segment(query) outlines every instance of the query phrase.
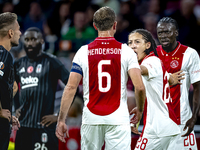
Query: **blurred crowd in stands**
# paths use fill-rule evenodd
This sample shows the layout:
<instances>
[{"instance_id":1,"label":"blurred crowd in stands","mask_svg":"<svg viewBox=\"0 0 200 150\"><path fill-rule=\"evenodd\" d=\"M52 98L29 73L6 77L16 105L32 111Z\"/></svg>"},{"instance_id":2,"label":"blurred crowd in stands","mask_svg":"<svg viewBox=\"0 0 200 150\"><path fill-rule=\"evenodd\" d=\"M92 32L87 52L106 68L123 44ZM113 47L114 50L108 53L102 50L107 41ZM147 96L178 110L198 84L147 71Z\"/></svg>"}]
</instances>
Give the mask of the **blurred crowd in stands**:
<instances>
[{"instance_id":1,"label":"blurred crowd in stands","mask_svg":"<svg viewBox=\"0 0 200 150\"><path fill-rule=\"evenodd\" d=\"M136 28L144 28L150 31L158 44L156 29L158 20L164 16L170 16L178 22L179 28L179 36L178 41L197 50L200 55L200 46L199 42L200 28L200 0L35 0L0 0L0 8L1 12L14 12L18 15L20 27L22 32L22 36L20 40L23 40L23 34L26 29L34 26L40 28L45 37L45 43L43 46L43 50L56 55L64 64L70 72L71 62L74 55L81 46L89 43L97 37L97 32L93 27L93 15L96 10L103 6L109 6L117 13L117 31L114 38L123 43L127 43L129 33ZM79 96L77 102L75 100L71 114L72 116L76 116L80 122L81 111L79 111L82 107L83 103L80 103L81 93L81 84L79 90ZM11 49L14 59L17 59L25 55L21 41L19 46ZM135 106L134 100L134 87L128 83L128 102L130 103L129 107ZM71 122L75 124L78 122L72 119ZM200 124L200 119L198 119L197 124ZM190 90L192 93L192 86ZM77 125L81 124L79 121ZM59 98L62 95L58 95Z\"/></svg>"}]
</instances>

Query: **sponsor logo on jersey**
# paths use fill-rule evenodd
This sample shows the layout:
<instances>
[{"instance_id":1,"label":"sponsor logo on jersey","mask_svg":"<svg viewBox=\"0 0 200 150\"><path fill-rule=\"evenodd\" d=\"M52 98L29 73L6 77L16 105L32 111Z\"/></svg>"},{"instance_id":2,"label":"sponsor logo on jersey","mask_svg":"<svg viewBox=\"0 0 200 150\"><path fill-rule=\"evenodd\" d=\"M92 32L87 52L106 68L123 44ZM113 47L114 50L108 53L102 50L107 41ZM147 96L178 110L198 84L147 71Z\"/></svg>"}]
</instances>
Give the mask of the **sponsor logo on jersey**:
<instances>
[{"instance_id":1,"label":"sponsor logo on jersey","mask_svg":"<svg viewBox=\"0 0 200 150\"><path fill-rule=\"evenodd\" d=\"M148 63L146 64L149 65L152 69L152 65Z\"/></svg>"},{"instance_id":2,"label":"sponsor logo on jersey","mask_svg":"<svg viewBox=\"0 0 200 150\"><path fill-rule=\"evenodd\" d=\"M32 66L29 66L27 69L27 71L28 73L32 73L34 69Z\"/></svg>"},{"instance_id":3,"label":"sponsor logo on jersey","mask_svg":"<svg viewBox=\"0 0 200 150\"><path fill-rule=\"evenodd\" d=\"M48 139L47 133L42 133L41 137L41 141L44 143L45 143L49 140Z\"/></svg>"},{"instance_id":4,"label":"sponsor logo on jersey","mask_svg":"<svg viewBox=\"0 0 200 150\"><path fill-rule=\"evenodd\" d=\"M39 79L36 77L32 77L30 76L25 78L21 77L21 82L23 85L22 84L22 89L28 88L31 87L38 86Z\"/></svg>"},{"instance_id":5,"label":"sponsor logo on jersey","mask_svg":"<svg viewBox=\"0 0 200 150\"><path fill-rule=\"evenodd\" d=\"M192 74L199 73L200 72L200 68L199 70L193 71L192 70Z\"/></svg>"},{"instance_id":6,"label":"sponsor logo on jersey","mask_svg":"<svg viewBox=\"0 0 200 150\"><path fill-rule=\"evenodd\" d=\"M24 68L20 68L22 69L18 72L21 73L25 72L25 68L23 67Z\"/></svg>"},{"instance_id":7,"label":"sponsor logo on jersey","mask_svg":"<svg viewBox=\"0 0 200 150\"><path fill-rule=\"evenodd\" d=\"M42 68L42 64L38 64L36 68L36 73L41 73Z\"/></svg>"},{"instance_id":8,"label":"sponsor logo on jersey","mask_svg":"<svg viewBox=\"0 0 200 150\"><path fill-rule=\"evenodd\" d=\"M0 70L0 75L3 76L4 74L4 72Z\"/></svg>"},{"instance_id":9,"label":"sponsor logo on jersey","mask_svg":"<svg viewBox=\"0 0 200 150\"><path fill-rule=\"evenodd\" d=\"M0 68L1 70L4 69L5 66L3 62L0 62Z\"/></svg>"},{"instance_id":10,"label":"sponsor logo on jersey","mask_svg":"<svg viewBox=\"0 0 200 150\"><path fill-rule=\"evenodd\" d=\"M178 67L179 63L177 60L173 60L170 64L171 67L174 68Z\"/></svg>"}]
</instances>

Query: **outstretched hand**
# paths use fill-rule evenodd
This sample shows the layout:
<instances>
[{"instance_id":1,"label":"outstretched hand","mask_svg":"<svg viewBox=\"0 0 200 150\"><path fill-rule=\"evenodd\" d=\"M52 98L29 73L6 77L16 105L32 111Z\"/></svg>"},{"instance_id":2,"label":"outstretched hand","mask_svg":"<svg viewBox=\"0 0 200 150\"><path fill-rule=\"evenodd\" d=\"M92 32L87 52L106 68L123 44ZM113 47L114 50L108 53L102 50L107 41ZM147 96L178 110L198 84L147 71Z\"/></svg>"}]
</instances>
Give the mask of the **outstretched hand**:
<instances>
[{"instance_id":1,"label":"outstretched hand","mask_svg":"<svg viewBox=\"0 0 200 150\"><path fill-rule=\"evenodd\" d=\"M182 137L187 136L192 132L196 121L196 119L192 117L193 118L191 118L187 121L183 130L184 132L187 128L187 132L183 135L182 136Z\"/></svg>"},{"instance_id":2,"label":"outstretched hand","mask_svg":"<svg viewBox=\"0 0 200 150\"><path fill-rule=\"evenodd\" d=\"M69 137L67 126L65 123L60 121L60 122L57 123L56 131L56 135L59 140L65 143L66 142L65 139L65 135L68 139Z\"/></svg>"},{"instance_id":3,"label":"outstretched hand","mask_svg":"<svg viewBox=\"0 0 200 150\"><path fill-rule=\"evenodd\" d=\"M185 77L182 77L186 74L182 73L183 71L182 70L177 72L176 72L170 75L173 77L174 81L172 85L181 84L179 85L183 84L179 81L185 79Z\"/></svg>"}]
</instances>

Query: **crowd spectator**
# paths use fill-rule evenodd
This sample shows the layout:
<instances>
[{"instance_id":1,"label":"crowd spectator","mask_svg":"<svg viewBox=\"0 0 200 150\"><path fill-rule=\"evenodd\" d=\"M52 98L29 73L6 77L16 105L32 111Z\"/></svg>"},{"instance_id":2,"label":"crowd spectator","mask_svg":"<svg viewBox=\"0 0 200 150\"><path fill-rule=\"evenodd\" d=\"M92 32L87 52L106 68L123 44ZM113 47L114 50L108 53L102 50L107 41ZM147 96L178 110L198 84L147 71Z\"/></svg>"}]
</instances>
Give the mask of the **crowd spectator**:
<instances>
[{"instance_id":1,"label":"crowd spectator","mask_svg":"<svg viewBox=\"0 0 200 150\"><path fill-rule=\"evenodd\" d=\"M144 27L145 29L149 31L152 35L156 43L157 44L158 44L157 35L156 26L157 28L158 16L154 13L150 12L148 13L143 17Z\"/></svg>"},{"instance_id":2,"label":"crowd spectator","mask_svg":"<svg viewBox=\"0 0 200 150\"><path fill-rule=\"evenodd\" d=\"M118 26L117 24L117 29L115 35L116 40L117 40L123 43L127 43L128 39L129 31L127 29L129 25L129 24L128 20L125 20L122 15L118 15L117 18Z\"/></svg>"},{"instance_id":3,"label":"crowd spectator","mask_svg":"<svg viewBox=\"0 0 200 150\"><path fill-rule=\"evenodd\" d=\"M178 9L173 13L170 15L169 16L176 20L179 25L179 36L178 40L182 43L188 46L190 46L197 50L198 52L199 53L200 53L199 38L200 30L200 26L198 23L198 21L194 13L194 9L196 2L195 0L180 0L180 9Z\"/></svg>"},{"instance_id":4,"label":"crowd spectator","mask_svg":"<svg viewBox=\"0 0 200 150\"><path fill-rule=\"evenodd\" d=\"M71 47L66 49L65 47L61 47L62 50L65 50L69 52L71 54L69 55L68 55L72 60L73 56L81 46L87 44L93 40L94 40L97 35L97 31L92 27L87 25L86 18L86 13L83 11L78 11L76 12L75 12L73 20L73 26L69 28L68 32L64 35L62 37L62 41L60 41L64 43L67 42L71 43Z\"/></svg>"},{"instance_id":5,"label":"crowd spectator","mask_svg":"<svg viewBox=\"0 0 200 150\"><path fill-rule=\"evenodd\" d=\"M119 15L121 15L125 21L126 20L127 20L129 24L127 28L127 31L130 32L135 29L139 28L143 28L143 23L135 14L133 10L134 6L130 1L124 1L126 2L121 2L120 6L120 10Z\"/></svg>"},{"instance_id":6,"label":"crowd spectator","mask_svg":"<svg viewBox=\"0 0 200 150\"><path fill-rule=\"evenodd\" d=\"M99 5L93 4L92 4L88 6L86 10L86 13L87 17L86 17L88 25L91 25L89 26L93 27L93 16L96 11L100 8Z\"/></svg>"},{"instance_id":7,"label":"crowd spectator","mask_svg":"<svg viewBox=\"0 0 200 150\"><path fill-rule=\"evenodd\" d=\"M24 31L30 27L34 27L32 26L39 28L43 33L43 24L46 18L47 17L43 14L42 9L40 5L40 3L36 2L32 2L30 5L29 13L26 16L23 21L23 31Z\"/></svg>"}]
</instances>

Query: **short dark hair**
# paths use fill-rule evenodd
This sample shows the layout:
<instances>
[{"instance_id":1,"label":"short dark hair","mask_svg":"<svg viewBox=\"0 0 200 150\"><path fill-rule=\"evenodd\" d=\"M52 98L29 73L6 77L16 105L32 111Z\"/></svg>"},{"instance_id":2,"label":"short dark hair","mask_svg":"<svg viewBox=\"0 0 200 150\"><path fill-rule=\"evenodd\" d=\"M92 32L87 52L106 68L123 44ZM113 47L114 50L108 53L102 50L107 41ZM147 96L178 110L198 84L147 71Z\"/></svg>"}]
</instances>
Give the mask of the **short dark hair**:
<instances>
[{"instance_id":1,"label":"short dark hair","mask_svg":"<svg viewBox=\"0 0 200 150\"><path fill-rule=\"evenodd\" d=\"M33 31L37 32L40 38L43 38L43 36L42 32L39 28L35 27L32 27L28 28L25 32L29 31Z\"/></svg>"},{"instance_id":2,"label":"short dark hair","mask_svg":"<svg viewBox=\"0 0 200 150\"><path fill-rule=\"evenodd\" d=\"M164 17L160 19L158 23L158 24L161 23L170 23L174 25L177 31L178 30L179 30L178 24L176 20L170 17Z\"/></svg>"},{"instance_id":3,"label":"short dark hair","mask_svg":"<svg viewBox=\"0 0 200 150\"><path fill-rule=\"evenodd\" d=\"M135 29L137 30L133 30L129 35L129 36L134 33L138 33L142 35L142 37L145 41L146 42L150 42L151 44L150 48L145 50L144 52L148 55L150 52L154 52L155 55L158 56L156 49L157 46L154 39L152 35L148 30L144 29Z\"/></svg>"},{"instance_id":4,"label":"short dark hair","mask_svg":"<svg viewBox=\"0 0 200 150\"><path fill-rule=\"evenodd\" d=\"M0 35L1 37L5 37L6 36L9 29L13 28L12 26L15 22L16 20L17 22L17 15L14 13L8 12L4 12L6 13L1 13L0 16Z\"/></svg>"},{"instance_id":5,"label":"short dark hair","mask_svg":"<svg viewBox=\"0 0 200 150\"><path fill-rule=\"evenodd\" d=\"M95 12L94 14L93 21L95 25L99 31L105 31L110 30L116 20L116 16L114 10L113 10L109 7L105 6L107 7L102 7Z\"/></svg>"}]
</instances>

